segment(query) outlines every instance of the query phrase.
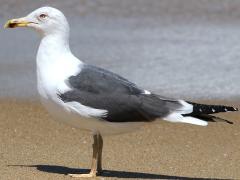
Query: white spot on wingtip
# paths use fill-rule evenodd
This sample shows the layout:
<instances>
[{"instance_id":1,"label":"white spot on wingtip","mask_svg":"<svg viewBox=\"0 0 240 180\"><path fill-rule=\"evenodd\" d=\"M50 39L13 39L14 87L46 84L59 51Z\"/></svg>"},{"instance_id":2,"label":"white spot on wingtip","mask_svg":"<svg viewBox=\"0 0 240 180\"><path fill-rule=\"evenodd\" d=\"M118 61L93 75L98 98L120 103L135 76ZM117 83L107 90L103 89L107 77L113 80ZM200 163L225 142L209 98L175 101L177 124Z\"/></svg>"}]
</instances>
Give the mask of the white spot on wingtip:
<instances>
[{"instance_id":1,"label":"white spot on wingtip","mask_svg":"<svg viewBox=\"0 0 240 180\"><path fill-rule=\"evenodd\" d=\"M199 111L202 112L202 109L200 107Z\"/></svg>"},{"instance_id":2,"label":"white spot on wingtip","mask_svg":"<svg viewBox=\"0 0 240 180\"><path fill-rule=\"evenodd\" d=\"M150 91L146 90L144 90L143 94L150 95L152 93Z\"/></svg>"},{"instance_id":3,"label":"white spot on wingtip","mask_svg":"<svg viewBox=\"0 0 240 180\"><path fill-rule=\"evenodd\" d=\"M212 109L212 112L215 112L215 109Z\"/></svg>"},{"instance_id":4,"label":"white spot on wingtip","mask_svg":"<svg viewBox=\"0 0 240 180\"><path fill-rule=\"evenodd\" d=\"M227 108L223 109L227 112L228 111Z\"/></svg>"}]
</instances>

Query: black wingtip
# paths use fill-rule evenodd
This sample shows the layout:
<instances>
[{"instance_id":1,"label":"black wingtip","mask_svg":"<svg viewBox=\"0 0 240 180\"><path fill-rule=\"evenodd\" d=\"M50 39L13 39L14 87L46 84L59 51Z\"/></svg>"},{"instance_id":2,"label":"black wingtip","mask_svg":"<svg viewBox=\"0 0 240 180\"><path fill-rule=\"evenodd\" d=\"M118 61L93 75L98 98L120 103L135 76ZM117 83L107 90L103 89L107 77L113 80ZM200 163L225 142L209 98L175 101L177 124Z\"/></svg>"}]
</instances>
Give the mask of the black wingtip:
<instances>
[{"instance_id":1,"label":"black wingtip","mask_svg":"<svg viewBox=\"0 0 240 180\"><path fill-rule=\"evenodd\" d=\"M239 111L239 109L234 107L228 106L223 106L225 112L228 112L233 111L231 112L235 111ZM223 112L223 111L222 110L222 112Z\"/></svg>"},{"instance_id":2,"label":"black wingtip","mask_svg":"<svg viewBox=\"0 0 240 180\"><path fill-rule=\"evenodd\" d=\"M191 115L208 114L213 114L223 112L232 112L239 111L239 109L235 107L230 106L218 105L212 105L200 104L191 102L187 102L193 105L193 113L192 111Z\"/></svg>"},{"instance_id":3,"label":"black wingtip","mask_svg":"<svg viewBox=\"0 0 240 180\"><path fill-rule=\"evenodd\" d=\"M226 109L226 113L228 111L239 111L239 109L235 107L227 107Z\"/></svg>"}]
</instances>

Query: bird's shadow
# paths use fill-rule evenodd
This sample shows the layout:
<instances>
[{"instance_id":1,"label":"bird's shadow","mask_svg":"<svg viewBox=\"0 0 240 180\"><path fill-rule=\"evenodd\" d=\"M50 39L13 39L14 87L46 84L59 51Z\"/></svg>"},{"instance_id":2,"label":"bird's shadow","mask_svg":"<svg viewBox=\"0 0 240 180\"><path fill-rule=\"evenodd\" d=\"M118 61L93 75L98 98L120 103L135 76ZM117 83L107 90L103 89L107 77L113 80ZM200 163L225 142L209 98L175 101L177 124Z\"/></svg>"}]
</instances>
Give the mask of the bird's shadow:
<instances>
[{"instance_id":1,"label":"bird's shadow","mask_svg":"<svg viewBox=\"0 0 240 180\"><path fill-rule=\"evenodd\" d=\"M230 179L210 178L188 177L180 176L176 176L157 174L150 173L138 172L121 171L109 170L103 170L101 177L123 178L127 178L144 179L168 179L172 180L176 179L181 180L232 180ZM62 174L66 175L68 174L87 173L91 170L87 169L83 169L71 168L63 166L51 165L7 165L10 167L31 167L35 168L40 171L50 173Z\"/></svg>"}]
</instances>

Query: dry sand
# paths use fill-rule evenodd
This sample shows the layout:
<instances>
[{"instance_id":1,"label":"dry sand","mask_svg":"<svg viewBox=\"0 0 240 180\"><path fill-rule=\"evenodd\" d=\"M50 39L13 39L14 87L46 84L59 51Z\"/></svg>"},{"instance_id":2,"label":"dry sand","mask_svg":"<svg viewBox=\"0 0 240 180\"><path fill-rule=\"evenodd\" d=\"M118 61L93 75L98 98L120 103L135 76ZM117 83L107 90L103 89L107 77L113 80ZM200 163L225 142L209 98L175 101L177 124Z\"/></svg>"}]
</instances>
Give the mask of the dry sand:
<instances>
[{"instance_id":1,"label":"dry sand","mask_svg":"<svg viewBox=\"0 0 240 180\"><path fill-rule=\"evenodd\" d=\"M222 123L212 123L206 127L202 127L184 124L175 124L162 122L158 125L147 127L140 131L123 135L110 137L106 137L104 143L103 165L105 172L101 178L106 179L126 178L139 179L190 179L194 178L231 179L240 179L240 113L229 113L220 116L225 117L234 122L234 125ZM18 179L24 180L31 179L73 179L65 175L69 173L83 172L90 167L91 149L92 140L90 135L68 126L54 121L41 106L38 102L30 102L2 100L0 105L0 179L6 180L9 179L13 180Z\"/></svg>"}]
</instances>

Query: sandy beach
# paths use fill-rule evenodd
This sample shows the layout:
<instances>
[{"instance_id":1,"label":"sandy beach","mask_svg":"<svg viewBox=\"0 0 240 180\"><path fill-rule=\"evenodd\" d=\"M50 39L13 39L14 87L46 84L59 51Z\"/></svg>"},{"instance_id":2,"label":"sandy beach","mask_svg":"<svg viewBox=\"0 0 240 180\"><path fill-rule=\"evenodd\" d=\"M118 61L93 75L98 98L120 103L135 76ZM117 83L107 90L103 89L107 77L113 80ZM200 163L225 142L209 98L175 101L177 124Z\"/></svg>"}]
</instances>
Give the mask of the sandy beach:
<instances>
[{"instance_id":1,"label":"sandy beach","mask_svg":"<svg viewBox=\"0 0 240 180\"><path fill-rule=\"evenodd\" d=\"M150 126L129 134L107 137L104 140L103 166L105 170L100 179L130 178L131 179L189 179L193 178L226 179L240 179L240 114L238 113L219 114L219 115L233 121L233 125L222 123L211 123L206 127L202 127L185 124L177 124L162 122L157 125ZM7 100L0 100L0 107L0 179L22 180L35 179L72 179L65 174L69 173L86 172L90 165L92 139L89 134L70 127L64 124L59 123L53 120L38 102ZM224 104L233 105L240 105L235 103L224 102Z\"/></svg>"}]
</instances>

